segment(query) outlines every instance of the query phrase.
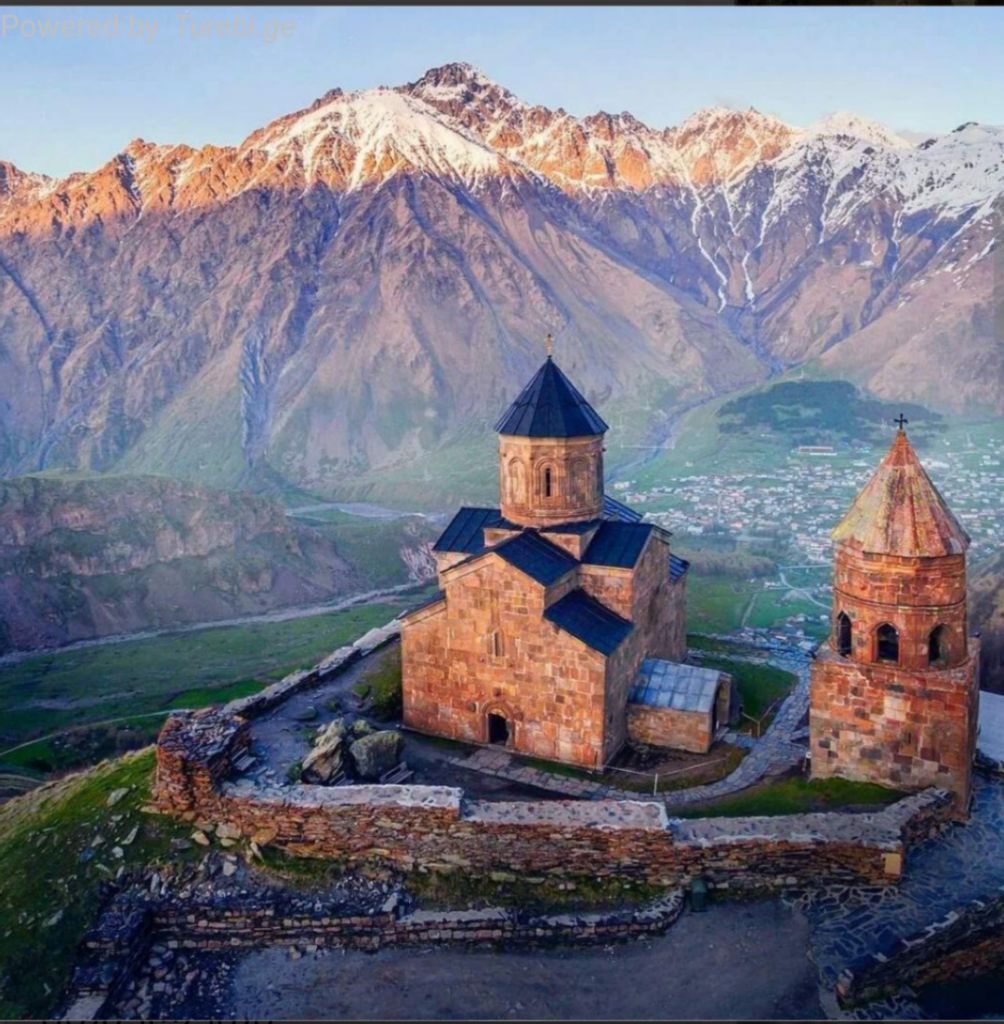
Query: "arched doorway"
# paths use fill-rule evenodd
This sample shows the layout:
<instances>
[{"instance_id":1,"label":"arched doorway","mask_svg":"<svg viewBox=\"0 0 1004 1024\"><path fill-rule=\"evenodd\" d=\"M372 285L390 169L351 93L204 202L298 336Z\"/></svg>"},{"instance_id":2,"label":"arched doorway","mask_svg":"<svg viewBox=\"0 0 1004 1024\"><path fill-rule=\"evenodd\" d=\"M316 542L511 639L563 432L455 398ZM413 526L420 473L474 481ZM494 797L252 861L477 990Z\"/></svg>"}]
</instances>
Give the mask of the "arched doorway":
<instances>
[{"instance_id":1,"label":"arched doorway","mask_svg":"<svg viewBox=\"0 0 1004 1024\"><path fill-rule=\"evenodd\" d=\"M487 737L490 744L506 746L510 740L510 729L508 720L505 716L497 712L490 712L487 716Z\"/></svg>"}]
</instances>

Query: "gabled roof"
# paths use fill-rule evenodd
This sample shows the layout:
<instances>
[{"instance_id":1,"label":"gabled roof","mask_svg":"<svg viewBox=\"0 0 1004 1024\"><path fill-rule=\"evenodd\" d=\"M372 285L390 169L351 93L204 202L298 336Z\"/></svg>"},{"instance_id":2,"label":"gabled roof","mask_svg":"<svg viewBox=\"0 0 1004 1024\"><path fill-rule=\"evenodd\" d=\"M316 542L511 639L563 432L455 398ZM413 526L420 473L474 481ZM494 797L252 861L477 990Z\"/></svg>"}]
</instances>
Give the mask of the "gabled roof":
<instances>
[{"instance_id":1,"label":"gabled roof","mask_svg":"<svg viewBox=\"0 0 1004 1024\"><path fill-rule=\"evenodd\" d=\"M534 531L526 531L487 550L500 556L507 562L545 586L555 582L577 566L577 561L564 550L542 538Z\"/></svg>"},{"instance_id":2,"label":"gabled roof","mask_svg":"<svg viewBox=\"0 0 1004 1024\"><path fill-rule=\"evenodd\" d=\"M433 551L456 552L474 554L484 549L484 539L483 532L486 527L508 525L497 508L462 507L455 515L433 546Z\"/></svg>"},{"instance_id":3,"label":"gabled roof","mask_svg":"<svg viewBox=\"0 0 1004 1024\"><path fill-rule=\"evenodd\" d=\"M671 662L661 659L646 659L641 666L628 698L630 702L658 708L704 713L711 712L722 677L720 670Z\"/></svg>"},{"instance_id":4,"label":"gabled roof","mask_svg":"<svg viewBox=\"0 0 1004 1024\"><path fill-rule=\"evenodd\" d=\"M834 540L862 552L907 557L937 557L964 552L971 542L969 536L952 513L921 464L904 431L900 429L886 456L831 535Z\"/></svg>"},{"instance_id":5,"label":"gabled roof","mask_svg":"<svg viewBox=\"0 0 1004 1024\"><path fill-rule=\"evenodd\" d=\"M609 428L549 356L545 362L494 426L496 431L505 435L564 438L602 434Z\"/></svg>"},{"instance_id":6,"label":"gabled roof","mask_svg":"<svg viewBox=\"0 0 1004 1024\"><path fill-rule=\"evenodd\" d=\"M625 568L630 568L634 566L649 536L654 528L651 524L614 521L604 521L600 526L583 556L582 562L586 564Z\"/></svg>"},{"instance_id":7,"label":"gabled roof","mask_svg":"<svg viewBox=\"0 0 1004 1024\"><path fill-rule=\"evenodd\" d=\"M608 656L614 652L620 644L632 631L633 625L610 610L580 589L575 589L545 610L544 617L592 648Z\"/></svg>"},{"instance_id":8,"label":"gabled roof","mask_svg":"<svg viewBox=\"0 0 1004 1024\"><path fill-rule=\"evenodd\" d=\"M626 522L640 522L642 519L642 515L628 506L613 498L604 494L603 501L602 514L605 519L611 519Z\"/></svg>"}]
</instances>

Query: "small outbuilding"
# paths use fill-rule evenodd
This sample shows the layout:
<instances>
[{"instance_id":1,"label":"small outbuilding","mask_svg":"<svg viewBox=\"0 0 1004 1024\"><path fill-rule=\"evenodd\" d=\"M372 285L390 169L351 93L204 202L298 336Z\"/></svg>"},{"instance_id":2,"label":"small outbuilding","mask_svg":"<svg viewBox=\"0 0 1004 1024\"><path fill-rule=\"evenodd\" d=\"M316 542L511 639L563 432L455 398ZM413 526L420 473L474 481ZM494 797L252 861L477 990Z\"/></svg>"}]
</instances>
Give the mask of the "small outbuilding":
<instances>
[{"instance_id":1,"label":"small outbuilding","mask_svg":"<svg viewBox=\"0 0 1004 1024\"><path fill-rule=\"evenodd\" d=\"M627 708L628 735L634 740L653 746L671 748L697 753L705 753L710 749L719 727L726 726L738 715L739 705L733 678L728 674L715 669L683 664L661 659L645 659L642 664L630 693Z\"/></svg>"}]
</instances>

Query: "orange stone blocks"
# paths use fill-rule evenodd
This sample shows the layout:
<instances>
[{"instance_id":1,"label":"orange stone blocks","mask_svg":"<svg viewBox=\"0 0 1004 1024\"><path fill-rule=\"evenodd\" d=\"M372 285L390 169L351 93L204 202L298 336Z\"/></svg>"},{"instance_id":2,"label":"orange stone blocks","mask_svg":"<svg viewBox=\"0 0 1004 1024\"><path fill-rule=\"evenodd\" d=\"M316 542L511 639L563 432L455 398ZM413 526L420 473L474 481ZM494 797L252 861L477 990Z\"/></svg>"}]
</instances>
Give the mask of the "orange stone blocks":
<instances>
[{"instance_id":1,"label":"orange stone blocks","mask_svg":"<svg viewBox=\"0 0 1004 1024\"><path fill-rule=\"evenodd\" d=\"M978 712L978 642L967 637L965 552L970 540L927 475L901 429L890 451L833 534L835 540L833 633L813 665L810 710L812 776L860 779L907 791L937 785L954 793L956 814L964 818L969 804Z\"/></svg>"}]
</instances>

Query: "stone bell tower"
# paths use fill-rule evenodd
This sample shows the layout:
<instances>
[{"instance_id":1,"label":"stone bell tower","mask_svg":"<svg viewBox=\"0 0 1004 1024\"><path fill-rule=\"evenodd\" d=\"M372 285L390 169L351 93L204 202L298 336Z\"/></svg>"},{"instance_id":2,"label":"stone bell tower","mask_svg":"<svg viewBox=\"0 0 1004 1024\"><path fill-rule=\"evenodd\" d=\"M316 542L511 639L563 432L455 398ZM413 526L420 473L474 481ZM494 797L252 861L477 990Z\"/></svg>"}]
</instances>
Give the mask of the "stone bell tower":
<instances>
[{"instance_id":1,"label":"stone bell tower","mask_svg":"<svg viewBox=\"0 0 1004 1024\"><path fill-rule=\"evenodd\" d=\"M552 359L549 339L547 359L495 426L499 436L500 509L503 518L520 526L537 527L600 519L603 506L603 437L608 427Z\"/></svg>"},{"instance_id":2,"label":"stone bell tower","mask_svg":"<svg viewBox=\"0 0 1004 1024\"><path fill-rule=\"evenodd\" d=\"M926 473L906 435L902 416L893 446L834 531L833 632L812 666L810 720L812 776L870 781L905 791L935 786L954 792L957 817L968 815L978 710L978 642L966 636L966 553L969 538Z\"/></svg>"}]
</instances>

